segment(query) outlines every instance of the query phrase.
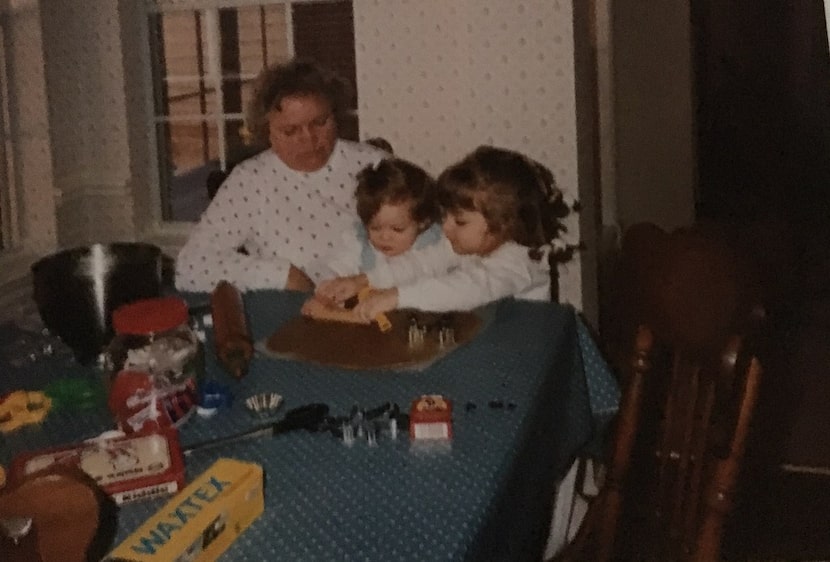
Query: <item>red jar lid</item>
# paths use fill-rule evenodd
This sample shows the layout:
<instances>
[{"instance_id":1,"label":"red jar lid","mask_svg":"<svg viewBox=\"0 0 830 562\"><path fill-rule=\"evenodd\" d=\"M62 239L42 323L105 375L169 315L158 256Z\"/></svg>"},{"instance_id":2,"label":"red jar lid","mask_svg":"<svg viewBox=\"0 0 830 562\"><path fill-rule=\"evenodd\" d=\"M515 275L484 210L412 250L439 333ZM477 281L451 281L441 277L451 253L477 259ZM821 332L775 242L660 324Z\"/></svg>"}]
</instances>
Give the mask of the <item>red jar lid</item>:
<instances>
[{"instance_id":1,"label":"red jar lid","mask_svg":"<svg viewBox=\"0 0 830 562\"><path fill-rule=\"evenodd\" d=\"M112 319L113 328L116 334L142 335L169 330L188 322L189 315L187 303L178 296L165 297L146 299L123 305L119 307L113 312Z\"/></svg>"}]
</instances>

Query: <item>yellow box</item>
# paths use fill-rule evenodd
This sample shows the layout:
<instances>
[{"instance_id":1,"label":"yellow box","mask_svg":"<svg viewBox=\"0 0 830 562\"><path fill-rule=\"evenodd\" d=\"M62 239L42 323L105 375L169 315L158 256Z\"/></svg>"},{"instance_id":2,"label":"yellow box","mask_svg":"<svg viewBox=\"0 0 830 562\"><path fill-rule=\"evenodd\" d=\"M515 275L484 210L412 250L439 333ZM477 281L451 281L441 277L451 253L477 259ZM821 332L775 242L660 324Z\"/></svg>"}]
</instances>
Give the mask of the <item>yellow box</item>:
<instances>
[{"instance_id":1,"label":"yellow box","mask_svg":"<svg viewBox=\"0 0 830 562\"><path fill-rule=\"evenodd\" d=\"M219 459L109 554L105 560L112 562L191 562L215 560L264 510L263 473L261 465L229 459Z\"/></svg>"}]
</instances>

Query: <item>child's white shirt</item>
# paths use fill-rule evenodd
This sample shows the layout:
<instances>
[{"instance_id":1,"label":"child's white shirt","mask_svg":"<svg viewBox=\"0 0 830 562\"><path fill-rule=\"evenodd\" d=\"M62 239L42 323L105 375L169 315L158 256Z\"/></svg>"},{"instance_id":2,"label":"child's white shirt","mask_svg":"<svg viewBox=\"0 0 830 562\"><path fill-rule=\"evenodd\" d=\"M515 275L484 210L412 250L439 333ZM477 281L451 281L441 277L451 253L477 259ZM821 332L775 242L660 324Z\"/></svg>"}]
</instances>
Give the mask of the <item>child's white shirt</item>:
<instances>
[{"instance_id":1,"label":"child's white shirt","mask_svg":"<svg viewBox=\"0 0 830 562\"><path fill-rule=\"evenodd\" d=\"M411 251L397 260L379 266L367 273L370 284L377 288L398 287L398 308L414 308L422 310L439 312L457 310L469 310L506 297L530 300L550 301L550 269L546 255L537 262L528 256L529 249L514 242L506 242L487 256L455 254L447 238L442 238L441 242L418 250Z\"/></svg>"},{"instance_id":2,"label":"child's white shirt","mask_svg":"<svg viewBox=\"0 0 830 562\"><path fill-rule=\"evenodd\" d=\"M440 225L433 224L416 238L411 249L399 255L390 257L377 250L369 241L365 226L359 220L352 228L344 231L339 245L324 259L324 263L316 269L321 270L321 279L332 279L336 277L352 276L376 269L385 271L394 268L394 263L401 260L414 250L419 250L438 243L443 237Z\"/></svg>"}]
</instances>

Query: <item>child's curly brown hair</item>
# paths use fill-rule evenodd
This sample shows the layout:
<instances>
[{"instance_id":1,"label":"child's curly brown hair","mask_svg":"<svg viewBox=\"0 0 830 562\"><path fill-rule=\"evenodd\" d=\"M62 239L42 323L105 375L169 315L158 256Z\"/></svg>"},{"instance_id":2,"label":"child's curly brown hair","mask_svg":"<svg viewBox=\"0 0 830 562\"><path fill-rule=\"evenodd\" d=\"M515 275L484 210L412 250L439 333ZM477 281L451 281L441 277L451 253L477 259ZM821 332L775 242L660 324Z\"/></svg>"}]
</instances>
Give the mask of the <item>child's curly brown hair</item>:
<instances>
[{"instance_id":1,"label":"child's curly brown hair","mask_svg":"<svg viewBox=\"0 0 830 562\"><path fill-rule=\"evenodd\" d=\"M557 292L556 264L570 260L580 244L566 244L560 237L567 229L561 220L579 207L575 204L569 207L557 186L552 172L545 166L516 151L483 145L479 147L460 161L447 168L438 178L438 198L443 211L463 210L478 211L485 217L489 231L504 241L511 240L529 248L530 258L540 261L546 250L551 269L553 291Z\"/></svg>"},{"instance_id":2,"label":"child's curly brown hair","mask_svg":"<svg viewBox=\"0 0 830 562\"><path fill-rule=\"evenodd\" d=\"M539 250L559 238L566 229L561 220L574 209L566 204L550 170L541 164L517 152L490 146L481 146L465 158L445 170L438 178L438 194L441 207L446 211L457 209L474 210L482 213L491 232L506 241L511 240L535 250ZM561 256L560 261L565 261L571 257Z\"/></svg>"},{"instance_id":3,"label":"child's curly brown hair","mask_svg":"<svg viewBox=\"0 0 830 562\"><path fill-rule=\"evenodd\" d=\"M383 159L375 165L364 168L357 176L358 183L355 191L357 212L363 224L368 224L383 204L412 202L411 217L420 225L420 231L425 230L432 223L440 220L440 208L437 203L435 192L436 188L435 180L422 168L406 160L392 157Z\"/></svg>"}]
</instances>

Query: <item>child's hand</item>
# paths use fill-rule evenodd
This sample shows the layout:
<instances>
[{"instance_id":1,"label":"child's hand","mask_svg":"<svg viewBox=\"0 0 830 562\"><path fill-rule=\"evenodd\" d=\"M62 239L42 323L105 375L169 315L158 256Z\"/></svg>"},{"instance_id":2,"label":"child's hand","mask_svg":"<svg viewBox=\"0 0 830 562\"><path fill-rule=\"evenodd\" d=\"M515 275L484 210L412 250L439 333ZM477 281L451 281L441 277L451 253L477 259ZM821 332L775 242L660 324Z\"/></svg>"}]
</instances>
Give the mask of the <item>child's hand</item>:
<instances>
[{"instance_id":1,"label":"child's hand","mask_svg":"<svg viewBox=\"0 0 830 562\"><path fill-rule=\"evenodd\" d=\"M374 291L355 306L354 312L364 321L371 321L379 314L387 312L396 309L398 305L398 292L397 288L392 288Z\"/></svg>"},{"instance_id":2,"label":"child's hand","mask_svg":"<svg viewBox=\"0 0 830 562\"><path fill-rule=\"evenodd\" d=\"M301 315L317 318L325 314L326 310L332 307L333 303L325 299L319 297L315 295L307 299L303 304L301 310Z\"/></svg>"},{"instance_id":3,"label":"child's hand","mask_svg":"<svg viewBox=\"0 0 830 562\"><path fill-rule=\"evenodd\" d=\"M368 286L368 280L365 274L360 274L353 276L341 277L321 282L316 292L318 296L332 301L338 303L342 303L351 297L357 295L360 290Z\"/></svg>"},{"instance_id":4,"label":"child's hand","mask_svg":"<svg viewBox=\"0 0 830 562\"><path fill-rule=\"evenodd\" d=\"M301 309L301 314L308 317L319 320L342 322L362 324L367 324L371 322L362 319L352 310L348 310L325 298L317 296L313 296L305 301Z\"/></svg>"}]
</instances>

